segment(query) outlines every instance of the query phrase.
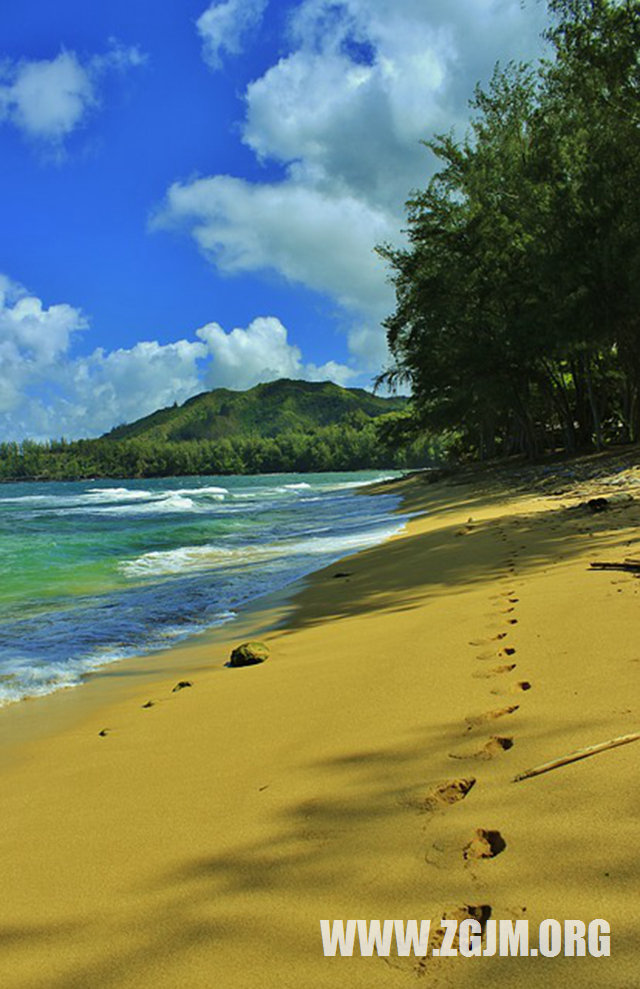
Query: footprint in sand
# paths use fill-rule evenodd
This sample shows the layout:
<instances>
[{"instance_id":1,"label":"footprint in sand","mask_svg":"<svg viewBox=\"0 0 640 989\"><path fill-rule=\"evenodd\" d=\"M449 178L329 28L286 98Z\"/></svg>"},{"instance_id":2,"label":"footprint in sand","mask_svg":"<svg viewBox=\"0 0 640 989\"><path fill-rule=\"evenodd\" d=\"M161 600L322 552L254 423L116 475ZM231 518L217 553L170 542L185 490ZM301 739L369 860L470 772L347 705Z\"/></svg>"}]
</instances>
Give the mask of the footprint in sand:
<instances>
[{"instance_id":1,"label":"footprint in sand","mask_svg":"<svg viewBox=\"0 0 640 989\"><path fill-rule=\"evenodd\" d=\"M523 680L517 683L508 691L496 689L490 691L491 695L504 696L508 693L511 694L515 694L529 690L532 688L532 684L528 681Z\"/></svg>"},{"instance_id":2,"label":"footprint in sand","mask_svg":"<svg viewBox=\"0 0 640 989\"><path fill-rule=\"evenodd\" d=\"M445 930L441 925L441 919L455 921L457 925L455 934L450 948L456 951L459 947L459 932L460 923L464 920L476 920L480 925L481 931L484 935L487 921L492 916L492 907L487 904L470 904L449 909L444 909L431 921L431 933L428 944L427 954L416 963L415 970L418 976L424 976L430 966L437 962L445 935Z\"/></svg>"},{"instance_id":3,"label":"footprint in sand","mask_svg":"<svg viewBox=\"0 0 640 989\"><path fill-rule=\"evenodd\" d=\"M471 646L479 646L488 645L495 641L499 641L506 637L507 633L505 632L501 632L496 635L489 638L485 638L470 640L468 644Z\"/></svg>"},{"instance_id":4,"label":"footprint in sand","mask_svg":"<svg viewBox=\"0 0 640 989\"><path fill-rule=\"evenodd\" d=\"M487 671L480 671L473 674L473 677L477 679L485 679L492 678L498 675L508 673L516 668L516 663L510 664L502 664Z\"/></svg>"},{"instance_id":5,"label":"footprint in sand","mask_svg":"<svg viewBox=\"0 0 640 989\"><path fill-rule=\"evenodd\" d=\"M493 858L500 854L506 847L506 843L501 834L498 830L491 830L478 828L473 839L464 846L463 851L463 858L467 861L476 861Z\"/></svg>"},{"instance_id":6,"label":"footprint in sand","mask_svg":"<svg viewBox=\"0 0 640 989\"><path fill-rule=\"evenodd\" d=\"M464 799L475 784L476 780L473 776L468 778L459 778L447 781L439 785L427 795L423 803L423 808L428 811L431 812L451 806Z\"/></svg>"},{"instance_id":7,"label":"footprint in sand","mask_svg":"<svg viewBox=\"0 0 640 989\"><path fill-rule=\"evenodd\" d=\"M519 709L519 705L511 705L506 707L494 710L475 716L468 716L465 720L467 724L467 731L472 729L511 714Z\"/></svg>"},{"instance_id":8,"label":"footprint in sand","mask_svg":"<svg viewBox=\"0 0 640 989\"><path fill-rule=\"evenodd\" d=\"M449 753L449 757L458 760L471 760L486 761L491 759L503 752L507 751L513 747L514 741L512 737L508 736L491 736L480 748L470 749L463 749L456 752Z\"/></svg>"},{"instance_id":9,"label":"footprint in sand","mask_svg":"<svg viewBox=\"0 0 640 989\"><path fill-rule=\"evenodd\" d=\"M478 653L475 658L478 660L483 661L492 660L497 658L502 659L515 655L516 651L515 647L505 646L500 649L496 652L491 651L487 652Z\"/></svg>"},{"instance_id":10,"label":"footprint in sand","mask_svg":"<svg viewBox=\"0 0 640 989\"><path fill-rule=\"evenodd\" d=\"M179 681L173 689L172 692L178 692L186 688L192 687L193 683L190 681Z\"/></svg>"}]
</instances>

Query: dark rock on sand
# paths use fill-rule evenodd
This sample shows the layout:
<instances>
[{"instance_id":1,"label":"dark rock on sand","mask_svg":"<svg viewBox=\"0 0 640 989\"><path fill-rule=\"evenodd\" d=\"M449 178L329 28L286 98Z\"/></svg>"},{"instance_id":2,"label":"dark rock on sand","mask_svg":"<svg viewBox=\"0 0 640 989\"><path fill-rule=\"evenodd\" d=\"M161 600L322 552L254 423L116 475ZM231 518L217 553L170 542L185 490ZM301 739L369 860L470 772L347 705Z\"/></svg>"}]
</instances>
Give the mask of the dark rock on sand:
<instances>
[{"instance_id":1,"label":"dark rock on sand","mask_svg":"<svg viewBox=\"0 0 640 989\"><path fill-rule=\"evenodd\" d=\"M228 666L233 667L240 667L259 664L265 661L269 656L269 648L262 643L257 641L249 641L234 648L231 654Z\"/></svg>"}]
</instances>

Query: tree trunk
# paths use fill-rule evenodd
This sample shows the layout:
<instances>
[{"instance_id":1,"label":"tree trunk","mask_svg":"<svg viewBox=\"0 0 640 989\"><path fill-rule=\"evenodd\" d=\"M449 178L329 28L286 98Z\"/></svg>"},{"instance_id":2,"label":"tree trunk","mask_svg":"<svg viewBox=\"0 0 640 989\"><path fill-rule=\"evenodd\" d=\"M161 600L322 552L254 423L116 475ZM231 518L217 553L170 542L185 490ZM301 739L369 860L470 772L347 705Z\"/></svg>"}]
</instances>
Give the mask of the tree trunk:
<instances>
[{"instance_id":1,"label":"tree trunk","mask_svg":"<svg viewBox=\"0 0 640 989\"><path fill-rule=\"evenodd\" d=\"M587 389L593 425L593 429L595 437L596 448L599 452L603 447L601 422L594 394L590 359L586 354L583 359Z\"/></svg>"}]
</instances>

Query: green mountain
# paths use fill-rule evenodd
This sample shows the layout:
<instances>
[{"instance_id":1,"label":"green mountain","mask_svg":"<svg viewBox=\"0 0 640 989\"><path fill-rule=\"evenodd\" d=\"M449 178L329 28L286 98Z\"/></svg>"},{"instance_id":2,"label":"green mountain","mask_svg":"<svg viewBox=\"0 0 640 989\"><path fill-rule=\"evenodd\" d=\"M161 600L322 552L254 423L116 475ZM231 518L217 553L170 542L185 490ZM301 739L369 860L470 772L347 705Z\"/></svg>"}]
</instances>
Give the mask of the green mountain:
<instances>
[{"instance_id":1,"label":"green mountain","mask_svg":"<svg viewBox=\"0 0 640 989\"><path fill-rule=\"evenodd\" d=\"M119 441L133 439L168 442L196 440L217 440L242 437L273 437L286 433L308 433L327 426L342 425L360 428L370 420L406 408L406 398L381 398L359 388L344 388L330 382L313 382L285 379L257 385L243 393L222 388L196 395L182 405L161 409L130 424L118 426L105 435L104 439Z\"/></svg>"}]
</instances>

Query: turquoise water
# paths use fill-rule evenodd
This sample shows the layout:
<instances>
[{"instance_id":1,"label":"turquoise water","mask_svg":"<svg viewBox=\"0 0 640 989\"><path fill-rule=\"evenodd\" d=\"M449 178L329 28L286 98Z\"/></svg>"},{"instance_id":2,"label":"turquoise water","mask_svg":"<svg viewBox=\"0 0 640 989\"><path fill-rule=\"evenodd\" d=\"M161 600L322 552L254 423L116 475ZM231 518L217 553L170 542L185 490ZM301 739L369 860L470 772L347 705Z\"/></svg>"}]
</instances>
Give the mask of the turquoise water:
<instances>
[{"instance_id":1,"label":"turquoise water","mask_svg":"<svg viewBox=\"0 0 640 989\"><path fill-rule=\"evenodd\" d=\"M379 471L333 474L171 478L147 480L11 484L0 486L0 704L78 684L88 671L107 662L155 650L202 629L231 619L245 602L288 583L345 555L386 539L402 527L403 517L392 513L399 503L396 495L372 496L356 492L363 484L381 478Z\"/></svg>"}]
</instances>

